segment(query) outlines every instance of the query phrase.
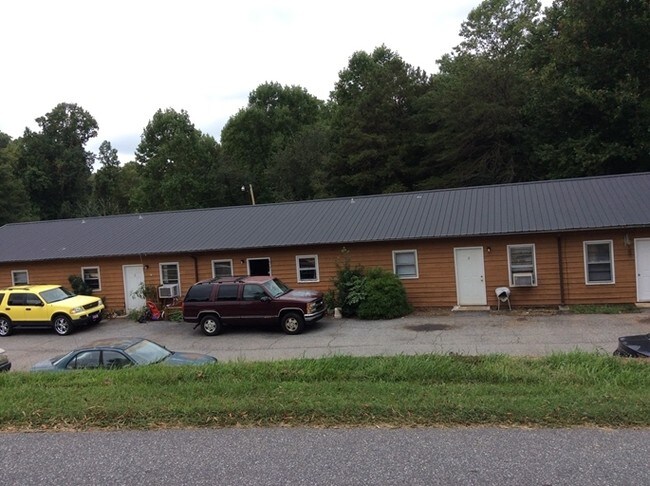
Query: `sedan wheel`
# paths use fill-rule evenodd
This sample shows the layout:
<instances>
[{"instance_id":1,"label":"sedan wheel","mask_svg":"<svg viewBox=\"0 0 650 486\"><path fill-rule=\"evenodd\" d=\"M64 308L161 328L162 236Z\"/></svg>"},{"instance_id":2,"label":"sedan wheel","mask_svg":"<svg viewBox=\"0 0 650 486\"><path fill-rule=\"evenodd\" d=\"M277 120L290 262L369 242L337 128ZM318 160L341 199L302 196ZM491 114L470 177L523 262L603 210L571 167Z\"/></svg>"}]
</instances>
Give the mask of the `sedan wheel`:
<instances>
[{"instance_id":1,"label":"sedan wheel","mask_svg":"<svg viewBox=\"0 0 650 486\"><path fill-rule=\"evenodd\" d=\"M304 321L301 315L297 313L293 312L289 312L282 317L281 322L281 326L284 332L291 335L298 334L302 332L304 328Z\"/></svg>"},{"instance_id":2,"label":"sedan wheel","mask_svg":"<svg viewBox=\"0 0 650 486\"><path fill-rule=\"evenodd\" d=\"M0 317L0 336L7 336L11 335L13 330L11 322L9 318L2 316L4 317Z\"/></svg>"},{"instance_id":3,"label":"sedan wheel","mask_svg":"<svg viewBox=\"0 0 650 486\"><path fill-rule=\"evenodd\" d=\"M67 316L56 316L53 321L53 326L56 333L60 335L66 335L72 333L73 327L71 321Z\"/></svg>"},{"instance_id":4,"label":"sedan wheel","mask_svg":"<svg viewBox=\"0 0 650 486\"><path fill-rule=\"evenodd\" d=\"M200 323L202 330L205 335L212 336L219 334L222 330L222 326L220 321L218 317L211 315L202 318Z\"/></svg>"}]
</instances>

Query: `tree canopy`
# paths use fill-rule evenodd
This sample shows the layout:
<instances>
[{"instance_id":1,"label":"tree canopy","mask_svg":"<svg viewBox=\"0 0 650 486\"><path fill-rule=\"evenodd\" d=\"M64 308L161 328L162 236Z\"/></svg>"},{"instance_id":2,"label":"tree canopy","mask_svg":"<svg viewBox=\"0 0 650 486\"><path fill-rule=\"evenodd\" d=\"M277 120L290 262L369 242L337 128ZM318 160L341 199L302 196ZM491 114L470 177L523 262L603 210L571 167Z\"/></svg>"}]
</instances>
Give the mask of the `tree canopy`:
<instances>
[{"instance_id":1,"label":"tree canopy","mask_svg":"<svg viewBox=\"0 0 650 486\"><path fill-rule=\"evenodd\" d=\"M50 112L35 120L41 128L40 133L26 129L21 140L17 163L18 171L36 213L42 219L64 218L74 216L78 206L86 201L90 194L89 179L95 155L85 150L85 144L97 134L98 126L94 118L86 111L78 105L69 103L61 103Z\"/></svg>"},{"instance_id":2,"label":"tree canopy","mask_svg":"<svg viewBox=\"0 0 650 486\"><path fill-rule=\"evenodd\" d=\"M403 60L399 53L382 44L371 52L355 51L341 71L328 100L320 100L300 86L266 82L251 90L246 106L230 117L222 130L220 141L196 128L185 110L158 109L143 130L134 159L123 164L109 141L102 142L96 155L85 147L98 132L97 121L79 105L64 102L36 120L41 130L28 130L16 141L0 132L0 176L4 182L0 213L0 224L14 221L249 204L248 185L253 187L257 203L262 203L570 177L650 171L650 5L647 0L558 0L542 11L538 0L483 0L473 9L459 28L460 44L437 61L439 70L431 75Z\"/></svg>"}]
</instances>

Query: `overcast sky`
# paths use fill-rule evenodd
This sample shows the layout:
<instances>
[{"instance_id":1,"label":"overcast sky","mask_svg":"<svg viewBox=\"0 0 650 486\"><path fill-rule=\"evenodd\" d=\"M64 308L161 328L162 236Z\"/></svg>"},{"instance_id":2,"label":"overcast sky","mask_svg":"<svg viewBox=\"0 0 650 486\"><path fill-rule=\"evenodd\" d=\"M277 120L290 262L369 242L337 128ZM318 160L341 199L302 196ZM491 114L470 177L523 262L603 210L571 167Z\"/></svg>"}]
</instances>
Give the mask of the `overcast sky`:
<instances>
[{"instance_id":1,"label":"overcast sky","mask_svg":"<svg viewBox=\"0 0 650 486\"><path fill-rule=\"evenodd\" d=\"M144 128L158 109L186 110L197 129L218 139L225 122L247 103L247 95L265 81L300 86L319 99L326 100L354 51L371 52L382 43L400 55L404 61L429 73L436 72L436 61L460 42L458 35L461 23L480 0L323 1L297 0L243 0L226 2L215 0L4 0L0 9L0 38L2 70L0 77L0 130L17 139L26 129L39 130L34 119L46 114L61 102L76 103L97 119L100 134L86 148L95 152L102 141L107 139L119 152L122 163L131 160Z\"/></svg>"}]
</instances>

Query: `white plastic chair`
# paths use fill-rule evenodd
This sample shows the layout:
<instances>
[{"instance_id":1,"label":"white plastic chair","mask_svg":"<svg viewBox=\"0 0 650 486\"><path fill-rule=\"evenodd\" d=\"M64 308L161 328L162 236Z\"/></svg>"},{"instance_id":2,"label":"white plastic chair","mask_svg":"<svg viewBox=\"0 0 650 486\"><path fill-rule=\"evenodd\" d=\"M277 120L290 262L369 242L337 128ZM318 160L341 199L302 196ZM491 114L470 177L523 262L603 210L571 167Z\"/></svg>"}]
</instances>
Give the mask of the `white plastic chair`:
<instances>
[{"instance_id":1,"label":"white plastic chair","mask_svg":"<svg viewBox=\"0 0 650 486\"><path fill-rule=\"evenodd\" d=\"M507 302L508 304L509 310L511 310L510 295L510 289L507 287L499 287L494 290L497 297L497 310L500 310L500 304Z\"/></svg>"}]
</instances>

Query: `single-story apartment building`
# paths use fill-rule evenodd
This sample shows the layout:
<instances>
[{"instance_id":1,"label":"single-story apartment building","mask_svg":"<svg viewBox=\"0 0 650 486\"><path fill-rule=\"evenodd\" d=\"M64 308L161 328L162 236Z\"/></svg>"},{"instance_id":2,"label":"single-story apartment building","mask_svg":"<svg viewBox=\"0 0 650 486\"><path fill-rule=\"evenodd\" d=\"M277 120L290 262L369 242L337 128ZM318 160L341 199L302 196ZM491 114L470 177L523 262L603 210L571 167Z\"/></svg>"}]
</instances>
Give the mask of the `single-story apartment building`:
<instances>
[{"instance_id":1,"label":"single-story apartment building","mask_svg":"<svg viewBox=\"0 0 650 486\"><path fill-rule=\"evenodd\" d=\"M512 306L550 306L595 303L650 303L650 173L632 174L293 202L8 224L0 228L0 288L18 284L56 283L68 286L69 275L79 275L102 297L110 310L130 311L145 304L136 291L141 285L154 286L166 301L181 297L195 281L224 276L274 274L294 288L330 289L338 267L347 260L351 266L382 267L400 276L413 307L498 306L495 288L509 287Z\"/></svg>"}]
</instances>

